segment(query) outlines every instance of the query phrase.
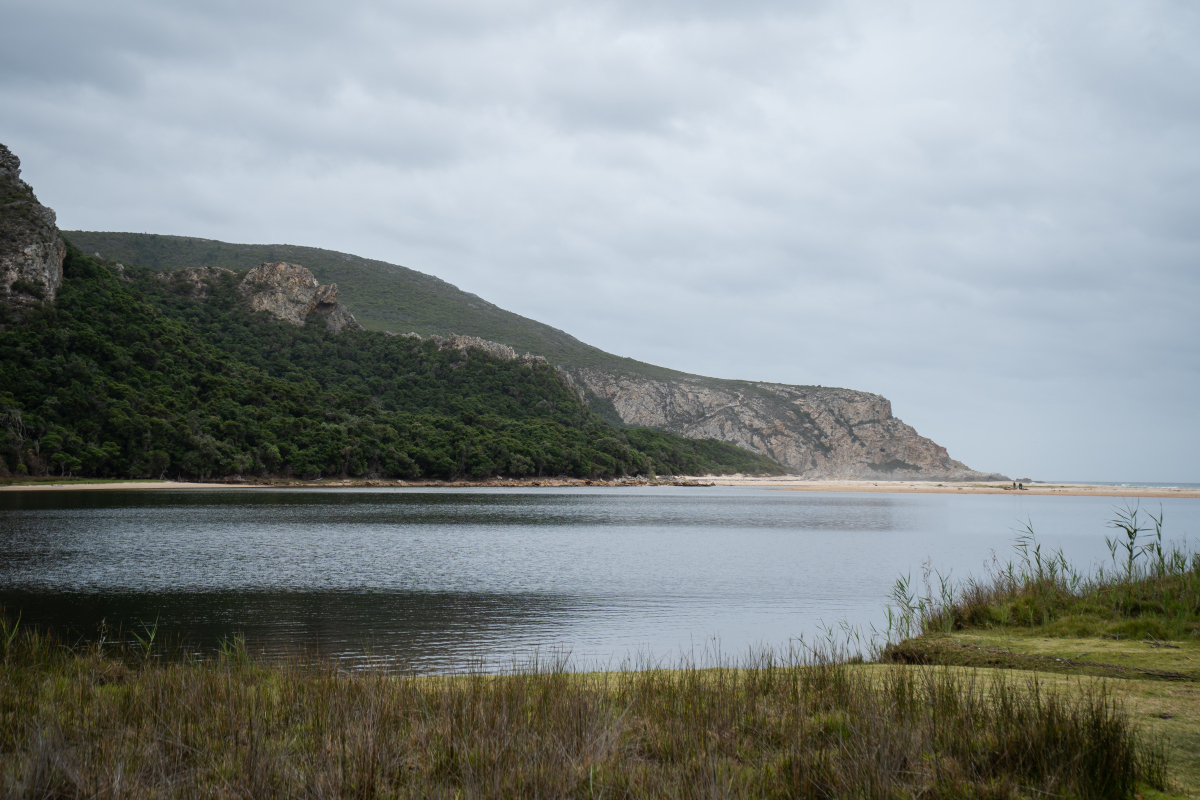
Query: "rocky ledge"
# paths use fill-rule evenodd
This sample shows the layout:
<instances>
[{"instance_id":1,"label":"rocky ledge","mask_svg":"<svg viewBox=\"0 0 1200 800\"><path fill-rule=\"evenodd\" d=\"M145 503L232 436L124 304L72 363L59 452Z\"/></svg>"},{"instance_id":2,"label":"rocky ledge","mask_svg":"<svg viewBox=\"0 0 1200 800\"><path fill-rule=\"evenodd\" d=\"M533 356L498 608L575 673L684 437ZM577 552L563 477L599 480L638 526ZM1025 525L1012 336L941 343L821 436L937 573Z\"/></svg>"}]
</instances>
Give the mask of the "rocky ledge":
<instances>
[{"instance_id":1,"label":"rocky ledge","mask_svg":"<svg viewBox=\"0 0 1200 800\"><path fill-rule=\"evenodd\" d=\"M62 280L62 268L66 249L57 229L55 212L38 201L31 187L20 178L20 159L0 143L0 291L5 302L12 306L30 306L40 301L50 302L54 300Z\"/></svg>"}]
</instances>

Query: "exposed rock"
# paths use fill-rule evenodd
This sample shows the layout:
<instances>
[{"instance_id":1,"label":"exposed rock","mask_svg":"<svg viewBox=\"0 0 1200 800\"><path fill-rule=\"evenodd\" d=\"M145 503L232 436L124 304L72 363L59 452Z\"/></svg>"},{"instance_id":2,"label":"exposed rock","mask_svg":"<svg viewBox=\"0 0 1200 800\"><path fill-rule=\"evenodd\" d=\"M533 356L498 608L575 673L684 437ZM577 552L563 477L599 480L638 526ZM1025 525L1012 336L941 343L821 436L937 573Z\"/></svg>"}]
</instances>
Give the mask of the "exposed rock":
<instances>
[{"instance_id":1,"label":"exposed rock","mask_svg":"<svg viewBox=\"0 0 1200 800\"><path fill-rule=\"evenodd\" d=\"M612 404L622 421L629 425L659 428L690 437L719 439L771 457L805 477L824 478L964 480L1007 480L1002 475L979 473L950 457L945 449L893 416L890 402L880 395L843 389L700 379L659 380L613 375L600 369L572 369L575 385Z\"/></svg>"},{"instance_id":2,"label":"exposed rock","mask_svg":"<svg viewBox=\"0 0 1200 800\"><path fill-rule=\"evenodd\" d=\"M266 311L277 319L301 326L305 325L307 316L313 312L323 317L327 328L334 333L340 333L344 328L363 329L348 309L337 301L338 291L336 284L319 285L311 271L301 266L282 262L262 263L250 270L238 289L253 311Z\"/></svg>"},{"instance_id":3,"label":"exposed rock","mask_svg":"<svg viewBox=\"0 0 1200 800\"><path fill-rule=\"evenodd\" d=\"M62 267L66 249L57 229L55 211L40 204L31 187L20 178L20 160L5 146L0 143L0 291L9 305L28 306L40 301L53 302L62 280Z\"/></svg>"},{"instance_id":4,"label":"exposed rock","mask_svg":"<svg viewBox=\"0 0 1200 800\"><path fill-rule=\"evenodd\" d=\"M538 364L549 364L546 358L528 353L520 355L510 346L476 337L454 334L450 334L447 338L436 335L430 336L429 340L434 341L440 350L455 349L465 353L470 349L478 349L504 361L510 361L517 360L527 365ZM404 338L414 338L420 341L424 341L423 337L414 332L400 335ZM570 382L569 376L564 373L564 377ZM397 335L386 332L390 335Z\"/></svg>"},{"instance_id":5,"label":"exposed rock","mask_svg":"<svg viewBox=\"0 0 1200 800\"><path fill-rule=\"evenodd\" d=\"M179 281L190 285L191 295L197 299L206 299L209 282L220 280L225 275L237 275L234 271L216 267L200 267L169 271L162 271L154 274L157 279L165 282L174 281Z\"/></svg>"},{"instance_id":6,"label":"exposed rock","mask_svg":"<svg viewBox=\"0 0 1200 800\"><path fill-rule=\"evenodd\" d=\"M583 397L610 403L624 424L662 429L689 437L718 439L773 458L803 477L885 480L1009 480L1002 475L978 472L951 458L945 449L893 416L890 401L879 395L846 389L706 379L653 380L638 376L616 375L600 369L558 367L559 374ZM451 334L447 337L431 336L441 349L477 349L504 360L520 360L526 363L547 363L544 358L526 353L522 357L510 346L474 337ZM424 339L416 333L402 334L404 338Z\"/></svg>"}]
</instances>

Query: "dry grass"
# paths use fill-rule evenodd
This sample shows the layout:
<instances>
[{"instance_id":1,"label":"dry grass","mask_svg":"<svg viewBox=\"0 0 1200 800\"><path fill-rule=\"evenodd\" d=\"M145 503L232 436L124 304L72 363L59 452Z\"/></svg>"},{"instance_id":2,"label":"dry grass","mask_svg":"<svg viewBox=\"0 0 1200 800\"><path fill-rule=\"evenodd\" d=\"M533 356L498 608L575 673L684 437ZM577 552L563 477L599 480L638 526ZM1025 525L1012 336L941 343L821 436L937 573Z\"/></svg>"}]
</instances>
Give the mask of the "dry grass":
<instances>
[{"instance_id":1,"label":"dry grass","mask_svg":"<svg viewBox=\"0 0 1200 800\"><path fill-rule=\"evenodd\" d=\"M160 659L128 651L66 648L41 635L8 631L0 680L0 795L7 797L1038 797L1131 797L1138 785L1165 786L1163 750L1145 740L1104 684L1090 682L1052 691L1041 682L947 668L863 666L767 653L739 665L574 675L559 664L506 674L436 678L341 671L329 662L258 663L236 647L209 661Z\"/></svg>"}]
</instances>

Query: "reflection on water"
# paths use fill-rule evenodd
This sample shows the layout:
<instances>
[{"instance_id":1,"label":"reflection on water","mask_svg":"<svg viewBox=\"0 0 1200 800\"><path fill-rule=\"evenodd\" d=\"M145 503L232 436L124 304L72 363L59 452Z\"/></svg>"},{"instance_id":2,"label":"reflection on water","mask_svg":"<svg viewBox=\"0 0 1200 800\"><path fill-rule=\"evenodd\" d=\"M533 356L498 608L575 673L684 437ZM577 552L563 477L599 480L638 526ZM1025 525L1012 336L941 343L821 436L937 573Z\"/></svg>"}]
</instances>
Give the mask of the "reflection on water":
<instances>
[{"instance_id":1,"label":"reflection on water","mask_svg":"<svg viewBox=\"0 0 1200 800\"><path fill-rule=\"evenodd\" d=\"M128 631L156 621L161 631L205 649L234 632L272 653L302 649L349 658L368 651L404 660L423 670L452 667L480 657L493 662L558 648L570 651L578 663L610 663L640 652L672 657L719 640L725 653L815 634L822 621L880 625L887 592L899 572L918 572L926 556L943 570L978 573L991 548L1006 550L1014 527L1030 518L1046 542L1086 565L1105 554L1102 534L1113 503L1102 498L848 494L713 488L297 491L292 490L0 492L0 601L28 622L53 625L82 638L95 636L101 622ZM1165 502L1169 533L1177 535L1200 528L1200 501Z\"/></svg>"},{"instance_id":2,"label":"reflection on water","mask_svg":"<svg viewBox=\"0 0 1200 800\"><path fill-rule=\"evenodd\" d=\"M518 657L525 641L532 647L556 639L556 629L569 619L573 604L571 598L531 595L320 591L316 592L224 591L198 592L43 592L14 590L4 596L9 607L23 609L25 622L54 625L71 640L94 640L103 630L106 638L131 640L133 634L145 637L151 628L165 645L184 644L191 650L211 650L234 634L244 636L253 649L279 654L316 654L344 658L370 655L423 668L453 667L475 658L485 658L509 650Z\"/></svg>"}]
</instances>

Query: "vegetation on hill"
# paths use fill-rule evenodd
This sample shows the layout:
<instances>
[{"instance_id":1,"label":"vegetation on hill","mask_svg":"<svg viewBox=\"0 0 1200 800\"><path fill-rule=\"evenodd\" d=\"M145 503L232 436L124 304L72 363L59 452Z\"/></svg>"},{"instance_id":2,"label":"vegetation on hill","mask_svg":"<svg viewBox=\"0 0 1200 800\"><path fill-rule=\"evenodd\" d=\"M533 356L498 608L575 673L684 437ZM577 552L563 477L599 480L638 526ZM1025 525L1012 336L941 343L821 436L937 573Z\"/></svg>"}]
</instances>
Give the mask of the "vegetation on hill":
<instances>
[{"instance_id":1,"label":"vegetation on hill","mask_svg":"<svg viewBox=\"0 0 1200 800\"><path fill-rule=\"evenodd\" d=\"M586 408L550 365L500 360L478 351L439 350L435 343L365 332L347 332L336 338L314 325L299 328L246 313L234 295L232 282L214 286L212 302L195 302L182 282L161 282L131 266L134 282L127 286L102 262L70 245L58 301L24 312L0 306L0 469L15 475L165 476L206 477L234 474L282 474L308 478L330 475L442 478L551 475L590 477L683 472L685 466L704 472L782 471L775 462L728 445L671 437L650 457Z\"/></svg>"},{"instance_id":2,"label":"vegetation on hill","mask_svg":"<svg viewBox=\"0 0 1200 800\"><path fill-rule=\"evenodd\" d=\"M235 244L189 237L132 233L67 231L63 234L87 253L98 253L104 258L166 271L209 266L243 272L263 262L284 261L300 264L311 270L321 283L338 283L340 299L369 330L448 336L456 332L506 344L519 351L544 356L554 364L578 367L601 367L618 374L635 374L653 378L692 377L675 371L606 353L560 330L503 309L435 277L397 265L323 249L290 245Z\"/></svg>"}]
</instances>

